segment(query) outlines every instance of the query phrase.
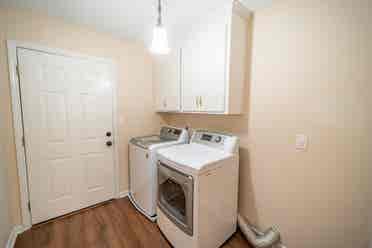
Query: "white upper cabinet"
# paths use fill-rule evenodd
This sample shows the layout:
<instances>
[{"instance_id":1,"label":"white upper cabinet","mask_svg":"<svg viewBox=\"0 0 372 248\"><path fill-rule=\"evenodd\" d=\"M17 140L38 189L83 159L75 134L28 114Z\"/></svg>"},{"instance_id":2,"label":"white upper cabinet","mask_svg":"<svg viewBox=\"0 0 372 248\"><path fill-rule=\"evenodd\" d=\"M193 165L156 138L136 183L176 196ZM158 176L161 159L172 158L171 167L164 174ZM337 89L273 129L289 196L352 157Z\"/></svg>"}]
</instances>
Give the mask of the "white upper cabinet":
<instances>
[{"instance_id":1,"label":"white upper cabinet","mask_svg":"<svg viewBox=\"0 0 372 248\"><path fill-rule=\"evenodd\" d=\"M165 55L158 55L154 56L153 70L153 74L155 93L155 98L156 110L159 112L176 112L180 111L180 80L181 82L180 73L180 50L174 50L171 54Z\"/></svg>"},{"instance_id":2,"label":"white upper cabinet","mask_svg":"<svg viewBox=\"0 0 372 248\"><path fill-rule=\"evenodd\" d=\"M183 45L182 54L182 95L183 111L188 112L201 112L222 113L225 109L225 77L226 49L227 43L226 39L227 31L226 19L223 13L216 13L210 16L194 27L188 38Z\"/></svg>"},{"instance_id":3,"label":"white upper cabinet","mask_svg":"<svg viewBox=\"0 0 372 248\"><path fill-rule=\"evenodd\" d=\"M228 114L239 114L243 113L244 97L244 91L249 89L244 87L249 71L250 29L251 13L237 1L233 2L207 14L196 23L190 24L190 30L181 44L182 52L168 56L165 62L159 62L157 57L155 63L158 68L154 71L161 71L154 79L159 88L156 92L157 106L158 111L174 111L176 99L180 99L177 111L189 113ZM166 108L170 103L170 94L182 98L174 98L172 108Z\"/></svg>"}]
</instances>

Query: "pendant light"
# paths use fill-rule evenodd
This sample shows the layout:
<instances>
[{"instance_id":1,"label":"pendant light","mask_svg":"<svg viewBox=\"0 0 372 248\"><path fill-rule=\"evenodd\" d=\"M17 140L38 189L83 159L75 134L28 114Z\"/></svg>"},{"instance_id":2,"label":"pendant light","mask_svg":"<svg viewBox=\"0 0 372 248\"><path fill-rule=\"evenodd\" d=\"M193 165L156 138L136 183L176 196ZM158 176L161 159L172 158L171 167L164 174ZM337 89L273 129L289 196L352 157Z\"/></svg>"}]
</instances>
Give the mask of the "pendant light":
<instances>
[{"instance_id":1,"label":"pendant light","mask_svg":"<svg viewBox=\"0 0 372 248\"><path fill-rule=\"evenodd\" d=\"M169 53L170 49L169 48L167 36L167 32L165 28L162 23L162 15L161 10L162 12L161 0L158 0L158 14L157 23L153 30L153 36L152 43L150 49L151 52L155 54L165 54Z\"/></svg>"}]
</instances>

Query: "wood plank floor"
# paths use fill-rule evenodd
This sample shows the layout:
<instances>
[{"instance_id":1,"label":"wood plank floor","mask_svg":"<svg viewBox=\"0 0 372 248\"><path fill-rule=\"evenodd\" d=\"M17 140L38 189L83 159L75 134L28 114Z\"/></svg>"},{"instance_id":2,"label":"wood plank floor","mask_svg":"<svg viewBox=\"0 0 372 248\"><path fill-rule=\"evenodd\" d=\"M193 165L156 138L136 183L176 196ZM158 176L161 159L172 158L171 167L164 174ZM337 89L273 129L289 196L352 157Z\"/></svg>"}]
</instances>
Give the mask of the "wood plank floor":
<instances>
[{"instance_id":1,"label":"wood plank floor","mask_svg":"<svg viewBox=\"0 0 372 248\"><path fill-rule=\"evenodd\" d=\"M29 230L19 235L16 241L15 248L85 248L83 247L95 248L172 248L156 225L148 220L142 215L136 211L127 198L122 199L114 200L102 205L92 208L84 210L72 215L59 218L49 222L35 226ZM223 245L223 248L251 248L239 230L234 236Z\"/></svg>"}]
</instances>

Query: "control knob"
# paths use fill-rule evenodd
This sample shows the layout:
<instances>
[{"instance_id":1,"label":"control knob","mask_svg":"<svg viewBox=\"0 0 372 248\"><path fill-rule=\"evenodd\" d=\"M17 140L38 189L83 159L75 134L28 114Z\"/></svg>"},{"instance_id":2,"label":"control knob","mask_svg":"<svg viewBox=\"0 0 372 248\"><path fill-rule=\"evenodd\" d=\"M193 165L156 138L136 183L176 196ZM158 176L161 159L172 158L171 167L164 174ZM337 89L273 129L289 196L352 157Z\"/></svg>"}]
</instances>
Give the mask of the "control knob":
<instances>
[{"instance_id":1,"label":"control knob","mask_svg":"<svg viewBox=\"0 0 372 248\"><path fill-rule=\"evenodd\" d=\"M220 143L222 139L221 136L217 136L215 139L215 141L216 143Z\"/></svg>"}]
</instances>

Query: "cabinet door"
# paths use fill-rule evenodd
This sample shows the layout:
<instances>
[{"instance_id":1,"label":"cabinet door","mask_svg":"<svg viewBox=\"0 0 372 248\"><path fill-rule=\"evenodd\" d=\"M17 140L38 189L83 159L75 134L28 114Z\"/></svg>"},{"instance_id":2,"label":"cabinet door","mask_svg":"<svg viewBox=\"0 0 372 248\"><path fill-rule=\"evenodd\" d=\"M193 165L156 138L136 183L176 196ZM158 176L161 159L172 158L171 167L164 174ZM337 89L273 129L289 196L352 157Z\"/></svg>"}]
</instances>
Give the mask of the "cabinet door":
<instances>
[{"instance_id":1,"label":"cabinet door","mask_svg":"<svg viewBox=\"0 0 372 248\"><path fill-rule=\"evenodd\" d=\"M196 112L200 111L199 106L199 97L202 93L201 89L202 79L202 64L200 58L200 52L201 54L200 46L200 42L198 38L194 32L192 39L190 37L185 43L182 50L182 107L183 111L188 112Z\"/></svg>"},{"instance_id":2,"label":"cabinet door","mask_svg":"<svg viewBox=\"0 0 372 248\"><path fill-rule=\"evenodd\" d=\"M186 42L184 46L182 65L183 85L183 107L184 111L190 111L220 113L225 111L225 88L226 72L227 34L227 17L224 12L220 11L211 14L196 27Z\"/></svg>"},{"instance_id":3,"label":"cabinet door","mask_svg":"<svg viewBox=\"0 0 372 248\"><path fill-rule=\"evenodd\" d=\"M174 52L167 55L158 55L154 57L154 67L153 65L154 73L155 98L155 102L157 111L180 111L180 55L181 57L180 49Z\"/></svg>"}]
</instances>

